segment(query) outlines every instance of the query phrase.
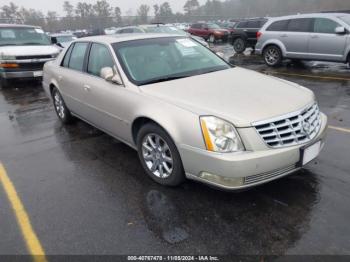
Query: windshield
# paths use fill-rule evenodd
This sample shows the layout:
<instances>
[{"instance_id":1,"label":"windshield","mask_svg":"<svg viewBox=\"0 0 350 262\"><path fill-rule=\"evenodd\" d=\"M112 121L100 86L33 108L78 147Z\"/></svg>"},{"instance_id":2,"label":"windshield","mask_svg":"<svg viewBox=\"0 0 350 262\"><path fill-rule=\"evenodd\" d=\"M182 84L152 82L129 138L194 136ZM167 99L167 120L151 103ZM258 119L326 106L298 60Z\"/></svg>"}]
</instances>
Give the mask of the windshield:
<instances>
[{"instance_id":1,"label":"windshield","mask_svg":"<svg viewBox=\"0 0 350 262\"><path fill-rule=\"evenodd\" d=\"M197 75L222 70L229 69L231 66L208 49L190 38L174 37L164 38L146 39L116 43L112 45L122 66L130 81L137 85L143 85Z\"/></svg>"},{"instance_id":2,"label":"windshield","mask_svg":"<svg viewBox=\"0 0 350 262\"><path fill-rule=\"evenodd\" d=\"M211 29L221 29L219 28L221 27L216 24L208 24L208 28Z\"/></svg>"},{"instance_id":3,"label":"windshield","mask_svg":"<svg viewBox=\"0 0 350 262\"><path fill-rule=\"evenodd\" d=\"M146 27L145 30L148 33L159 33L174 34L187 36L187 33L184 31L175 27L165 26L155 26L153 27Z\"/></svg>"},{"instance_id":4,"label":"windshield","mask_svg":"<svg viewBox=\"0 0 350 262\"><path fill-rule=\"evenodd\" d=\"M0 46L9 45L50 45L50 41L49 37L45 34L43 30L38 28L0 28Z\"/></svg>"},{"instance_id":5,"label":"windshield","mask_svg":"<svg viewBox=\"0 0 350 262\"><path fill-rule=\"evenodd\" d=\"M347 16L343 16L339 17L339 18L349 25L350 25L350 15L345 15Z\"/></svg>"},{"instance_id":6,"label":"windshield","mask_svg":"<svg viewBox=\"0 0 350 262\"><path fill-rule=\"evenodd\" d=\"M71 41L78 39L74 36L70 36L71 35L67 36L57 36L56 38L58 43L60 43L73 42Z\"/></svg>"}]
</instances>

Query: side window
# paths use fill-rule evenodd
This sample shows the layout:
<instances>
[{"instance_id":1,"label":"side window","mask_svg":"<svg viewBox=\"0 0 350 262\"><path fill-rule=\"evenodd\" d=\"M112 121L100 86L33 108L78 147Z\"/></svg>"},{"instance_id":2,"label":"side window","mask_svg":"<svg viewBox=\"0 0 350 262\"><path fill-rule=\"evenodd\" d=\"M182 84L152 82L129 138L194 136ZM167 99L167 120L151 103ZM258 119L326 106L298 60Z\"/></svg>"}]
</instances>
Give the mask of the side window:
<instances>
[{"instance_id":1,"label":"side window","mask_svg":"<svg viewBox=\"0 0 350 262\"><path fill-rule=\"evenodd\" d=\"M193 23L192 28L197 29L201 27L200 24L194 24Z\"/></svg>"},{"instance_id":2,"label":"side window","mask_svg":"<svg viewBox=\"0 0 350 262\"><path fill-rule=\"evenodd\" d=\"M238 23L237 28L247 28L248 22L246 21L244 22L242 22Z\"/></svg>"},{"instance_id":3,"label":"side window","mask_svg":"<svg viewBox=\"0 0 350 262\"><path fill-rule=\"evenodd\" d=\"M272 23L266 30L267 31L287 31L287 28L289 20L280 20L282 21L277 21Z\"/></svg>"},{"instance_id":4,"label":"side window","mask_svg":"<svg viewBox=\"0 0 350 262\"><path fill-rule=\"evenodd\" d=\"M316 18L314 24L314 32L318 33L322 33L335 34L335 29L340 26L338 23L332 20L325 18Z\"/></svg>"},{"instance_id":5,"label":"side window","mask_svg":"<svg viewBox=\"0 0 350 262\"><path fill-rule=\"evenodd\" d=\"M69 61L73 47L74 47L74 44L72 44L67 51L64 58L62 64L60 64L64 67L68 67Z\"/></svg>"},{"instance_id":6,"label":"side window","mask_svg":"<svg viewBox=\"0 0 350 262\"><path fill-rule=\"evenodd\" d=\"M248 21L247 26L247 28L260 28L260 22L262 21L256 20L251 20L253 21Z\"/></svg>"},{"instance_id":7,"label":"side window","mask_svg":"<svg viewBox=\"0 0 350 262\"><path fill-rule=\"evenodd\" d=\"M75 43L71 53L71 57L69 63L69 68L80 71L83 71L84 60L86 51L88 46L88 43Z\"/></svg>"},{"instance_id":8,"label":"side window","mask_svg":"<svg viewBox=\"0 0 350 262\"><path fill-rule=\"evenodd\" d=\"M297 19L294 19L290 20L288 26L288 30L286 31L293 32L309 32L313 31L311 29L313 19L309 18L301 18Z\"/></svg>"},{"instance_id":9,"label":"side window","mask_svg":"<svg viewBox=\"0 0 350 262\"><path fill-rule=\"evenodd\" d=\"M101 69L105 67L112 67L113 69L114 63L113 59L111 55L111 54L106 46L99 44L92 44L92 46L90 52L88 66L88 73L96 76L100 76Z\"/></svg>"}]
</instances>

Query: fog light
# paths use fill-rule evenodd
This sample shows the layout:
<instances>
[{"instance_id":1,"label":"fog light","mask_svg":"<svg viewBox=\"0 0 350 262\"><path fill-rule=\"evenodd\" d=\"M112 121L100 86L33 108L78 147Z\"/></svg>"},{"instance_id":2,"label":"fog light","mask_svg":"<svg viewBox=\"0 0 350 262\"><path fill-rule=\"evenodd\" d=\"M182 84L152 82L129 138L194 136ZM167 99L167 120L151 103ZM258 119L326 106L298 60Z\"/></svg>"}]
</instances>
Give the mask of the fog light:
<instances>
[{"instance_id":1,"label":"fog light","mask_svg":"<svg viewBox=\"0 0 350 262\"><path fill-rule=\"evenodd\" d=\"M205 172L201 172L199 175L200 178L213 183L228 187L238 187L243 186L244 183L243 178L232 178L224 177L212 174Z\"/></svg>"}]
</instances>

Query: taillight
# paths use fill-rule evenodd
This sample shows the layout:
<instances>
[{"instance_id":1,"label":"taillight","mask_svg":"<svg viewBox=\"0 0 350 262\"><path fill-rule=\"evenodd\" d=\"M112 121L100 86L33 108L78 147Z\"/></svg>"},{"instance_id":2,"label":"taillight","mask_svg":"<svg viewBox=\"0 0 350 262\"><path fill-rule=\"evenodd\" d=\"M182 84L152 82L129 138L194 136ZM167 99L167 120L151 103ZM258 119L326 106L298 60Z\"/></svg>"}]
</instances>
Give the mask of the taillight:
<instances>
[{"instance_id":1,"label":"taillight","mask_svg":"<svg viewBox=\"0 0 350 262\"><path fill-rule=\"evenodd\" d=\"M256 34L257 39L258 39L262 36L262 32L258 31Z\"/></svg>"}]
</instances>

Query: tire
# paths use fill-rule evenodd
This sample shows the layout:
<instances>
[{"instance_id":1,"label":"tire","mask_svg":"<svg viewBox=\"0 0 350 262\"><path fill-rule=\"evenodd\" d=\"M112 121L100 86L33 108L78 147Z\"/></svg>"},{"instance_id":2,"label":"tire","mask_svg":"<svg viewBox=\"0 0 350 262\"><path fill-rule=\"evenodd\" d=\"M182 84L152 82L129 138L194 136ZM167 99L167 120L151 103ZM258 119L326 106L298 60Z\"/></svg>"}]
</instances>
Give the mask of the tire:
<instances>
[{"instance_id":1,"label":"tire","mask_svg":"<svg viewBox=\"0 0 350 262\"><path fill-rule=\"evenodd\" d=\"M208 41L211 43L215 43L216 40L214 35L212 33L210 36L209 34Z\"/></svg>"},{"instance_id":2,"label":"tire","mask_svg":"<svg viewBox=\"0 0 350 262\"><path fill-rule=\"evenodd\" d=\"M233 42L233 47L236 53L238 54L242 54L246 49L246 41L245 43L244 39L240 38L236 38Z\"/></svg>"},{"instance_id":3,"label":"tire","mask_svg":"<svg viewBox=\"0 0 350 262\"><path fill-rule=\"evenodd\" d=\"M55 110L56 113L61 122L65 124L69 124L73 123L75 119L65 104L65 103L60 93L57 88L53 88L52 93L52 97Z\"/></svg>"},{"instance_id":4,"label":"tire","mask_svg":"<svg viewBox=\"0 0 350 262\"><path fill-rule=\"evenodd\" d=\"M283 59L282 52L280 48L274 45L270 45L264 49L263 54L264 60L267 65L272 67L276 67L281 65Z\"/></svg>"},{"instance_id":5,"label":"tire","mask_svg":"<svg viewBox=\"0 0 350 262\"><path fill-rule=\"evenodd\" d=\"M0 86L1 88L5 88L9 86L9 83L7 79L1 78L0 79Z\"/></svg>"},{"instance_id":6,"label":"tire","mask_svg":"<svg viewBox=\"0 0 350 262\"><path fill-rule=\"evenodd\" d=\"M162 185L169 186L179 186L185 179L184 171L180 155L174 142L164 129L153 123L146 123L139 131L137 137L138 156L145 171L154 181Z\"/></svg>"}]
</instances>

